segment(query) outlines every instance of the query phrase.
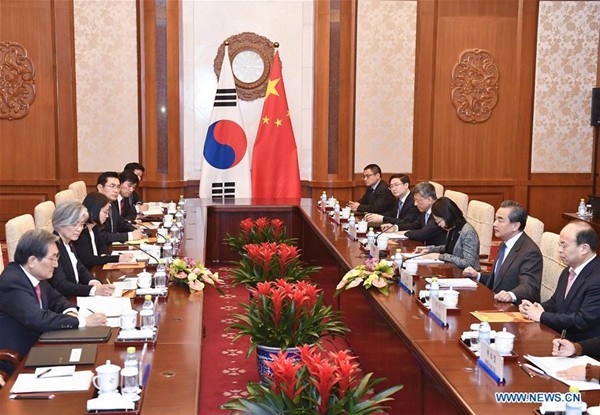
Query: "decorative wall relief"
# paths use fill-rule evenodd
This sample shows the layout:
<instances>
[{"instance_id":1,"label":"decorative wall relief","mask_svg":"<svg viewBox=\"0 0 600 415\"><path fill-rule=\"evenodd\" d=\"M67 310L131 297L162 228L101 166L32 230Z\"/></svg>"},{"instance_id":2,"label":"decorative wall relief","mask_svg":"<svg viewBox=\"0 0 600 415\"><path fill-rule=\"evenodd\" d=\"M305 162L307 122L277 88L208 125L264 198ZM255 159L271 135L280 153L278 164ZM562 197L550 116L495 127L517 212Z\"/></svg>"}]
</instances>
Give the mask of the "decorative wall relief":
<instances>
[{"instance_id":1,"label":"decorative wall relief","mask_svg":"<svg viewBox=\"0 0 600 415\"><path fill-rule=\"evenodd\" d=\"M476 123L484 122L489 119L498 100L498 88L499 72L489 52L479 49L470 49L463 52L453 69L451 86L452 92L450 97L460 119L465 122Z\"/></svg>"},{"instance_id":2,"label":"decorative wall relief","mask_svg":"<svg viewBox=\"0 0 600 415\"><path fill-rule=\"evenodd\" d=\"M12 42L0 42L0 119L20 119L26 116L35 98L35 70L32 61L28 58L26 49L22 45Z\"/></svg>"}]
</instances>

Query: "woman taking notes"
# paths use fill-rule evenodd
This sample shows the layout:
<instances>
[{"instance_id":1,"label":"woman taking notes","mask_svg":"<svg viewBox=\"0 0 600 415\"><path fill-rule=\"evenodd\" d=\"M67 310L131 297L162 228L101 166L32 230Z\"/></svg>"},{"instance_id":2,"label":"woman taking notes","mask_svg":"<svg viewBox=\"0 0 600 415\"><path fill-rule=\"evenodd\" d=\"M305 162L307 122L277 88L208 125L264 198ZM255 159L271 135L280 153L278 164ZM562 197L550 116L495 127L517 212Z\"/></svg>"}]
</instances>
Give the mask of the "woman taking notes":
<instances>
[{"instance_id":1,"label":"woman taking notes","mask_svg":"<svg viewBox=\"0 0 600 415\"><path fill-rule=\"evenodd\" d=\"M434 253L430 258L437 258L443 261L451 263L462 269L470 266L476 269L480 269L479 256L480 244L478 235L476 231L466 220L460 208L450 199L446 197L441 197L435 201L432 207L432 214L438 226L448 231L445 245L433 246L417 247L415 252L424 253Z\"/></svg>"}]
</instances>

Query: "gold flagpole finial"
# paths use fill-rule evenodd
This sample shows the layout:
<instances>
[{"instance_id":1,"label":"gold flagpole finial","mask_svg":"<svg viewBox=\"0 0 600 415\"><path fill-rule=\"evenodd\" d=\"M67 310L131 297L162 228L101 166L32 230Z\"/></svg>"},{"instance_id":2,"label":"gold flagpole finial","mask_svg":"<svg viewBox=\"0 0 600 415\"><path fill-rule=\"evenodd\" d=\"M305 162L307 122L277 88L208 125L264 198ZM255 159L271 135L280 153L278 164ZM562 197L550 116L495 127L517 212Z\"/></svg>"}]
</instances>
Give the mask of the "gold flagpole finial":
<instances>
[{"instance_id":1,"label":"gold flagpole finial","mask_svg":"<svg viewBox=\"0 0 600 415\"><path fill-rule=\"evenodd\" d=\"M274 48L278 48L279 47L279 43L278 42L274 42Z\"/></svg>"}]
</instances>

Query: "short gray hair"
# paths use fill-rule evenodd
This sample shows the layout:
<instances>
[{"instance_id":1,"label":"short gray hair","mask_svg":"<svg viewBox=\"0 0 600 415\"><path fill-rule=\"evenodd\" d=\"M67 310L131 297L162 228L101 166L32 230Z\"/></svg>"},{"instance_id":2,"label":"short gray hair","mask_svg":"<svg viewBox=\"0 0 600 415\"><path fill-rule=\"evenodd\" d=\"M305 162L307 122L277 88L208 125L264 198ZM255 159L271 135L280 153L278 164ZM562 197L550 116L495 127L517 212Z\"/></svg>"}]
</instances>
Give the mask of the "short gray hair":
<instances>
[{"instance_id":1,"label":"short gray hair","mask_svg":"<svg viewBox=\"0 0 600 415\"><path fill-rule=\"evenodd\" d=\"M427 182L419 182L413 189L413 193L418 193L421 197L425 198L429 198L430 196L433 200L437 200L437 196L435 188L431 183Z\"/></svg>"},{"instance_id":2,"label":"short gray hair","mask_svg":"<svg viewBox=\"0 0 600 415\"><path fill-rule=\"evenodd\" d=\"M84 205L78 202L65 202L58 205L55 210L52 219L53 228L57 231L67 226L75 225L82 220L86 222L89 216L87 209Z\"/></svg>"},{"instance_id":3,"label":"short gray hair","mask_svg":"<svg viewBox=\"0 0 600 415\"><path fill-rule=\"evenodd\" d=\"M40 260L46 256L48 252L48 246L58 241L58 237L55 235L45 230L40 229L38 230L30 230L24 233L19 240L14 256L14 262L20 265L25 265L31 255Z\"/></svg>"}]
</instances>

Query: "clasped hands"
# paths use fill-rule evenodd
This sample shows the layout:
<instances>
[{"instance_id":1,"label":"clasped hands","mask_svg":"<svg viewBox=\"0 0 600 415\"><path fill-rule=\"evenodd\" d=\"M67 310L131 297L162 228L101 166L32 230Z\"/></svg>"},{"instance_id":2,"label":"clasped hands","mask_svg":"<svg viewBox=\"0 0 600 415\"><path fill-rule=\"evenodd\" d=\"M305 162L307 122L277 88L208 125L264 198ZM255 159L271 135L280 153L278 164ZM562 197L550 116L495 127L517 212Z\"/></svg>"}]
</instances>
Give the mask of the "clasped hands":
<instances>
[{"instance_id":1,"label":"clasped hands","mask_svg":"<svg viewBox=\"0 0 600 415\"><path fill-rule=\"evenodd\" d=\"M519 306L519 310L524 317L534 321L539 322L542 314L544 312L544 308L537 302L533 303L528 300L523 300Z\"/></svg>"}]
</instances>

